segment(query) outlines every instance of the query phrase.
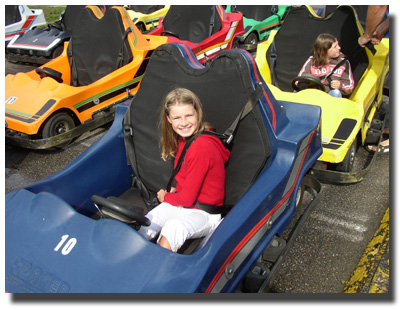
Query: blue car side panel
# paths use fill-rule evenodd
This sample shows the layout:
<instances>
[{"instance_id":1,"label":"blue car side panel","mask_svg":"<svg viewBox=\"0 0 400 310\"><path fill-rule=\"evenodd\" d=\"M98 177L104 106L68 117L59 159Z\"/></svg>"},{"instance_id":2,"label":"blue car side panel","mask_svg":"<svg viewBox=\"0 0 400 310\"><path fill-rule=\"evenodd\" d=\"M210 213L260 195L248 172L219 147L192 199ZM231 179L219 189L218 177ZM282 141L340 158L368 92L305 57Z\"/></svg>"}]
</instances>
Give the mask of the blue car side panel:
<instances>
[{"instance_id":1,"label":"blue car side panel","mask_svg":"<svg viewBox=\"0 0 400 310\"><path fill-rule=\"evenodd\" d=\"M131 185L133 172L131 168L127 165L122 129L122 120L127 109L126 103L118 105L114 122L110 129L104 134L102 138L92 145L89 149L84 152L69 165L63 169L49 177L27 187L27 189L35 193L44 191L55 194L64 200L80 212L87 214L92 214L96 212L90 199L93 194L108 196L118 196L127 188Z\"/></svg>"},{"instance_id":2,"label":"blue car side panel","mask_svg":"<svg viewBox=\"0 0 400 310\"><path fill-rule=\"evenodd\" d=\"M291 199L297 191L296 185L300 178L307 153L311 150L312 146L311 142L313 138L310 134L304 142L307 146L299 156L299 164L296 169L291 169L296 162L288 161L285 148L281 147L276 156L283 159L273 161L272 165L262 173L254 184L242 198L234 209L227 216L218 229L226 228L220 235L226 236L228 234L232 233L237 234L231 238L237 241L224 246L224 252L228 251L230 254L222 254L220 255L228 258L221 266L220 269L216 274L212 283L215 286L209 286L208 289L212 293L216 287L218 291L232 291L247 273L252 264L256 261L272 238L280 229L284 229L287 225L283 227L282 224L293 216L295 210L294 199ZM232 280L227 281L225 274L225 269L230 265L234 266L235 276ZM292 183L288 183L288 177L295 178ZM238 228L232 231L232 227Z\"/></svg>"},{"instance_id":3,"label":"blue car side panel","mask_svg":"<svg viewBox=\"0 0 400 310\"><path fill-rule=\"evenodd\" d=\"M78 213L58 197L48 193L34 194L24 189L17 192L6 207L7 222L6 227L7 233L6 282L8 292L55 292L59 293L70 292L155 292L170 291L172 287L181 291L194 288L189 279L185 281L181 276L188 267L195 268L197 264L194 258L177 255L149 243L132 228L115 220L104 220L96 221ZM25 240L22 248L19 240ZM169 266L166 270L159 266ZM182 285L173 282L184 282Z\"/></svg>"}]
</instances>

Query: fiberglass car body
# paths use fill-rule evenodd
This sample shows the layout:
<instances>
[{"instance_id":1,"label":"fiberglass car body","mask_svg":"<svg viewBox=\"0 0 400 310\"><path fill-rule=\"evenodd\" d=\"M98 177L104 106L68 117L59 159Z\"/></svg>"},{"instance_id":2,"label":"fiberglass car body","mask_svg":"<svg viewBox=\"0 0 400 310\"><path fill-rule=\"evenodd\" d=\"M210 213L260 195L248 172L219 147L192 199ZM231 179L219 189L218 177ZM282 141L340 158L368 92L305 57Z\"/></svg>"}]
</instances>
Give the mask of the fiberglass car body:
<instances>
[{"instance_id":1,"label":"fiberglass car body","mask_svg":"<svg viewBox=\"0 0 400 310\"><path fill-rule=\"evenodd\" d=\"M25 5L5 5L5 41L6 43L13 39L15 36L23 34L34 27L46 25L46 20L42 9L31 9Z\"/></svg>"},{"instance_id":2,"label":"fiberglass car body","mask_svg":"<svg viewBox=\"0 0 400 310\"><path fill-rule=\"evenodd\" d=\"M137 95L117 105L116 117L110 129L88 149L61 171L28 187L7 194L5 206L5 287L8 292L197 292L235 292L249 273L259 275L251 272L275 237L283 232L294 219L305 174L322 152L319 129L321 108L309 105L276 101L263 81L251 55L244 50L227 50L220 53L205 67L198 62L188 47L180 44L164 44L154 51ZM166 94L176 87L184 87L196 92L202 102L206 120L212 123L218 132L222 132L237 120L230 147L231 155L226 168L226 180L225 215L216 230L202 240L197 239L181 252L174 253L146 240L136 231L137 227L114 219L95 217L99 212L91 200L94 195L128 200L124 203L147 209L147 195L165 187L173 168L172 160L165 162L160 157L158 119L160 106Z\"/></svg>"},{"instance_id":3,"label":"fiberglass car body","mask_svg":"<svg viewBox=\"0 0 400 310\"><path fill-rule=\"evenodd\" d=\"M75 23L79 15L80 11L84 9L86 5L68 5L61 15L59 20L53 24L49 24L47 28L36 28L26 32L25 34L15 36L8 44L6 50L6 59L13 61L17 61L41 64L45 63L52 59L57 58L63 51L64 47L64 43L70 40ZM100 18L106 10L106 6L93 6L93 9L96 9L96 13ZM82 29L75 29L78 31L82 31Z\"/></svg>"},{"instance_id":4,"label":"fiberglass car body","mask_svg":"<svg viewBox=\"0 0 400 310\"><path fill-rule=\"evenodd\" d=\"M241 13L228 13L219 5L172 5L164 19L160 22L156 28L149 32L150 35L161 36L166 36L169 43L182 43L188 46L193 52L199 62L203 64L208 60L213 58L220 51L226 49L231 49L235 40L244 33L243 26L243 19Z\"/></svg>"},{"instance_id":5,"label":"fiberglass car body","mask_svg":"<svg viewBox=\"0 0 400 310\"><path fill-rule=\"evenodd\" d=\"M113 117L113 105L118 101L130 95L134 95L138 89L151 53L158 46L166 42L166 38L158 37L144 37L131 21L125 9L121 7L115 7L108 9L104 15L100 14L97 7L89 6L82 10L74 26L88 31L75 31L70 41L66 43L63 54L43 66L29 72L5 76L5 87L6 141L28 148L48 148L67 144L71 139L80 135L84 132L92 129L111 121Z\"/></svg>"},{"instance_id":6,"label":"fiberglass car body","mask_svg":"<svg viewBox=\"0 0 400 310\"><path fill-rule=\"evenodd\" d=\"M127 5L127 11L130 17L140 31L144 33L151 30L157 26L159 22L160 18L164 18L168 11L171 5Z\"/></svg>"},{"instance_id":7,"label":"fiberglass car body","mask_svg":"<svg viewBox=\"0 0 400 310\"><path fill-rule=\"evenodd\" d=\"M284 21L288 9L291 5L228 5L226 9L227 12L239 12L243 14L244 29L245 33L239 37L238 45L250 50L255 49L258 42L264 41L268 36L271 30L278 29Z\"/></svg>"},{"instance_id":8,"label":"fiberglass car body","mask_svg":"<svg viewBox=\"0 0 400 310\"><path fill-rule=\"evenodd\" d=\"M389 71L389 40L385 39L377 46L375 55L369 50L358 45L358 38L363 32L357 19L357 15L351 6L340 6L325 18L318 17L309 6L292 7L279 31L272 31L268 40L258 45L257 51L256 62L265 81L272 84L269 88L276 98L320 106L322 110L322 132L323 154L318 160L331 166L328 170L316 169L315 172L321 180L348 183L361 181L368 169L357 171L351 171L355 158L357 146L377 142L381 133L384 117L379 111L382 101L383 87ZM348 98L335 98L318 89L307 89L294 93L292 86L306 59L310 56L315 38L321 33L330 33L337 37L342 51L347 57L351 64L355 86L354 90Z\"/></svg>"}]
</instances>

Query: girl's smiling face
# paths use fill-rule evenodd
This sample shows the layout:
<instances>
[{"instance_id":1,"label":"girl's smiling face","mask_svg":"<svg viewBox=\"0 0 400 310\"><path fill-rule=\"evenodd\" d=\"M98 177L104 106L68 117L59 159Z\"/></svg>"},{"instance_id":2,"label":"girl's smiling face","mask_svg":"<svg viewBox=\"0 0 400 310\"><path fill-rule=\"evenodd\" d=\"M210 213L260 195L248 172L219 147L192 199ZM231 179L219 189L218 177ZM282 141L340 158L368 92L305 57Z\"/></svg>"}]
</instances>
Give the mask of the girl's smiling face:
<instances>
[{"instance_id":1,"label":"girl's smiling face","mask_svg":"<svg viewBox=\"0 0 400 310\"><path fill-rule=\"evenodd\" d=\"M180 136L185 139L191 137L198 128L198 117L197 112L192 104L186 104L182 105L175 105L170 107L169 115L166 117L171 125L173 130Z\"/></svg>"}]
</instances>

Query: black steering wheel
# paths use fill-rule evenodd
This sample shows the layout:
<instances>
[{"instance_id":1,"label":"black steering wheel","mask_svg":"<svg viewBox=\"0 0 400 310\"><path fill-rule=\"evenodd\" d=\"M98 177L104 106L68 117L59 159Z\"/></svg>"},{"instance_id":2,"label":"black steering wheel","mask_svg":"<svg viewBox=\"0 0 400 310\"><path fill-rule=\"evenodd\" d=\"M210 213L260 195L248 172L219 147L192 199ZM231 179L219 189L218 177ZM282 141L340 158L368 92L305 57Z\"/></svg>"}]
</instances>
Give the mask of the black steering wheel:
<instances>
[{"instance_id":1,"label":"black steering wheel","mask_svg":"<svg viewBox=\"0 0 400 310\"><path fill-rule=\"evenodd\" d=\"M294 90L296 91L300 91L303 89L298 86L298 82L307 84L307 88L313 88L321 90L325 92L325 86L318 78L311 76L298 76L291 81L291 85Z\"/></svg>"},{"instance_id":2,"label":"black steering wheel","mask_svg":"<svg viewBox=\"0 0 400 310\"><path fill-rule=\"evenodd\" d=\"M179 35L174 32L173 32L169 30L163 30L161 33L162 36L168 35L166 36L171 36L175 37L179 39Z\"/></svg>"},{"instance_id":3,"label":"black steering wheel","mask_svg":"<svg viewBox=\"0 0 400 310\"><path fill-rule=\"evenodd\" d=\"M117 202L97 195L93 195L91 199L93 203L100 207L107 213L115 214L117 218L125 222L129 223L136 222L143 226L148 226L151 224L150 220L143 215L136 211L131 209L126 208Z\"/></svg>"},{"instance_id":4,"label":"black steering wheel","mask_svg":"<svg viewBox=\"0 0 400 310\"><path fill-rule=\"evenodd\" d=\"M35 72L39 74L40 78L43 79L44 77L48 77L52 78L58 82L58 83L62 83L63 81L61 77L62 75L62 73L53 69L46 67L42 68L37 68L36 67Z\"/></svg>"}]
</instances>

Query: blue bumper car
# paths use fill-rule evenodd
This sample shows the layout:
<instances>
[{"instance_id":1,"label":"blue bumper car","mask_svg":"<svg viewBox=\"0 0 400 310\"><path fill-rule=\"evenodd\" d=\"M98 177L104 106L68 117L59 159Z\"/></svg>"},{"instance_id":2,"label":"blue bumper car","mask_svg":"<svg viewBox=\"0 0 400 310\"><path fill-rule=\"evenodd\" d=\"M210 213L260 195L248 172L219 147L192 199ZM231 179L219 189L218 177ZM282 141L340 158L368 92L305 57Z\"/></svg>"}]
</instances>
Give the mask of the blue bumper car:
<instances>
[{"instance_id":1,"label":"blue bumper car","mask_svg":"<svg viewBox=\"0 0 400 310\"><path fill-rule=\"evenodd\" d=\"M307 172L322 153L320 134L320 107L276 100L264 82L251 55L244 50L227 50L220 53L205 67L200 64L187 46L179 44L164 44L153 52L140 88L135 97L119 104L113 124L103 137L66 167L53 175L29 186L7 194L5 200L5 290L10 293L33 292L81 293L85 292L130 293L180 293L258 291L264 289L280 256L288 243L281 235L297 216L303 190L308 178ZM224 132L236 119L238 124L231 137L231 156L226 168L226 193L223 218L215 230L204 238L190 240L175 254L142 237L137 231L143 217L153 206L151 198L160 188L165 188L173 169L171 161L166 162L161 159L159 146L158 109L165 95L175 87L186 87L200 96L205 114L205 120L211 122L218 132ZM113 214L95 200L99 197L120 207ZM137 220L132 220L130 211L141 213ZM263 263L271 260L270 267Z\"/></svg>"}]
</instances>

